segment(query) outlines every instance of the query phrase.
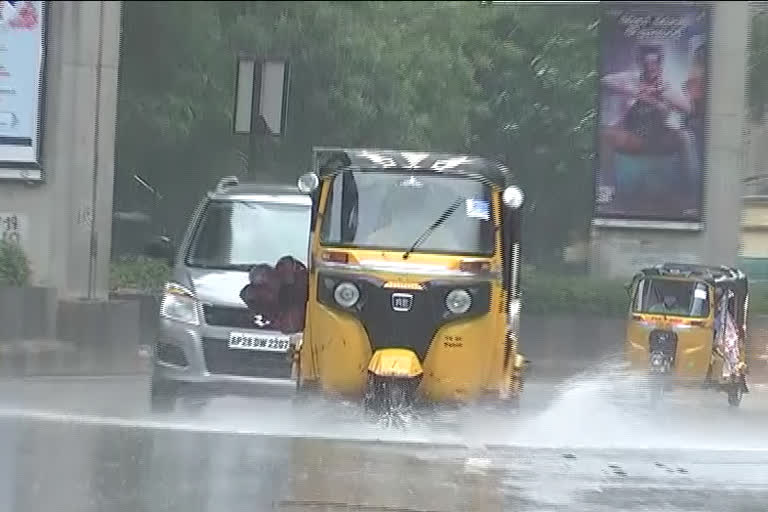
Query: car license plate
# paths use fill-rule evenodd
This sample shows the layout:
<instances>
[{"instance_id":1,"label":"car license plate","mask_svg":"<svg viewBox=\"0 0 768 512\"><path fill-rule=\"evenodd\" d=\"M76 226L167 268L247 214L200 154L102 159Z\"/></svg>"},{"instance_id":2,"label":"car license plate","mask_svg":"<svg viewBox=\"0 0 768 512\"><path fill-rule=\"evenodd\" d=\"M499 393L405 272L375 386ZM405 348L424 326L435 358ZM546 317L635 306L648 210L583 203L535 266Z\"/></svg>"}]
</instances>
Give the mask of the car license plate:
<instances>
[{"instance_id":1,"label":"car license plate","mask_svg":"<svg viewBox=\"0 0 768 512\"><path fill-rule=\"evenodd\" d=\"M233 332L230 333L228 345L230 349L251 350L259 351L286 352L290 349L290 336L262 335L245 333Z\"/></svg>"}]
</instances>

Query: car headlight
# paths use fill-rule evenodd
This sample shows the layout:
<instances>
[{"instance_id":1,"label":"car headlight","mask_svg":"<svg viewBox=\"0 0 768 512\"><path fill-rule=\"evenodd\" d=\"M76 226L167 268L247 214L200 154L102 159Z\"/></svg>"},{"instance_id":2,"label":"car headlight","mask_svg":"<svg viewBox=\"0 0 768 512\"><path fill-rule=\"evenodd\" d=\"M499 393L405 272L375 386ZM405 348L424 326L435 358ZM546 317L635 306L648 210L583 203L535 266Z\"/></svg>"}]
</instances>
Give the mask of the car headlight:
<instances>
[{"instance_id":1,"label":"car headlight","mask_svg":"<svg viewBox=\"0 0 768 512\"><path fill-rule=\"evenodd\" d=\"M356 305L359 299L360 295L359 289L353 283L347 282L342 282L335 287L334 294L334 299L339 305L345 308L351 308Z\"/></svg>"},{"instance_id":2,"label":"car headlight","mask_svg":"<svg viewBox=\"0 0 768 512\"><path fill-rule=\"evenodd\" d=\"M472 298L469 292L463 289L455 289L448 293L445 301L446 309L453 314L462 314L467 312L470 308L472 304Z\"/></svg>"},{"instance_id":3,"label":"car headlight","mask_svg":"<svg viewBox=\"0 0 768 512\"><path fill-rule=\"evenodd\" d=\"M165 289L160 308L160 315L165 318L194 325L199 325L198 301L193 292L186 288L176 283L167 283Z\"/></svg>"}]
</instances>

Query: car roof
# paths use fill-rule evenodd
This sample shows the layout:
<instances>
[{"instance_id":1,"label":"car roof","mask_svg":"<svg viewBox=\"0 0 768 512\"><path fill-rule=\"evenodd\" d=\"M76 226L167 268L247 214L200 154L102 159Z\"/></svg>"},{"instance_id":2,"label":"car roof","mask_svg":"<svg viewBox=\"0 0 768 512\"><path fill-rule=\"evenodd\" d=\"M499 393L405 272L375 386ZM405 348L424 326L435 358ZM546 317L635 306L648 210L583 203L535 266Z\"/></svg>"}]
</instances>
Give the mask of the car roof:
<instances>
[{"instance_id":1,"label":"car roof","mask_svg":"<svg viewBox=\"0 0 768 512\"><path fill-rule=\"evenodd\" d=\"M514 176L510 170L497 161L474 155L387 149L343 148L314 148L316 170L321 178L334 175L343 170L374 171L407 169L417 172L432 172L465 176L501 188L514 184Z\"/></svg>"},{"instance_id":2,"label":"car roof","mask_svg":"<svg viewBox=\"0 0 768 512\"><path fill-rule=\"evenodd\" d=\"M220 185L212 191L207 194L209 198L215 200L252 200L262 202L284 203L311 206L311 199L308 195L303 193L294 185L257 183L258 182L245 182L241 183L228 185Z\"/></svg>"}]
</instances>

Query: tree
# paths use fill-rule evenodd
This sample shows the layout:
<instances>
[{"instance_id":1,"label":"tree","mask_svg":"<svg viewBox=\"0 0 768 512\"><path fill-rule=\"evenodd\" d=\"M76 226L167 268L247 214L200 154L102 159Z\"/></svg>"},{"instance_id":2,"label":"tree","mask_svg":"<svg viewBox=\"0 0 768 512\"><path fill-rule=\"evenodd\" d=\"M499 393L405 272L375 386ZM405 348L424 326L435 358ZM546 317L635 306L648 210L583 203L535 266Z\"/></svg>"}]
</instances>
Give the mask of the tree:
<instances>
[{"instance_id":1,"label":"tree","mask_svg":"<svg viewBox=\"0 0 768 512\"><path fill-rule=\"evenodd\" d=\"M516 172L527 195L526 248L528 257L538 263L560 264L561 248L568 242L569 234L574 229L586 238L593 205L593 167L595 132L598 38L597 29L598 12L595 6L544 6L494 6L495 14L481 31L473 58L486 102L473 119L473 149L477 152L497 156Z\"/></svg>"},{"instance_id":2,"label":"tree","mask_svg":"<svg viewBox=\"0 0 768 512\"><path fill-rule=\"evenodd\" d=\"M133 186L132 174L137 171L166 196L165 217L174 219L176 234L182 229L196 200L222 175L239 174L247 165L260 179L290 182L309 168L312 145L370 146L472 152L500 158L518 173L531 207L527 221L529 255L536 260L559 260L558 250L574 227L585 231L591 214L597 42L595 6L481 6L475 2L222 2L179 3L175 2L129 2L125 3L118 135L117 204L128 209L143 192ZM286 135L278 140L264 140L254 162L243 162L248 140L232 135L231 120L235 56L240 50L259 55L283 55L291 61L292 75Z\"/></svg>"}]
</instances>

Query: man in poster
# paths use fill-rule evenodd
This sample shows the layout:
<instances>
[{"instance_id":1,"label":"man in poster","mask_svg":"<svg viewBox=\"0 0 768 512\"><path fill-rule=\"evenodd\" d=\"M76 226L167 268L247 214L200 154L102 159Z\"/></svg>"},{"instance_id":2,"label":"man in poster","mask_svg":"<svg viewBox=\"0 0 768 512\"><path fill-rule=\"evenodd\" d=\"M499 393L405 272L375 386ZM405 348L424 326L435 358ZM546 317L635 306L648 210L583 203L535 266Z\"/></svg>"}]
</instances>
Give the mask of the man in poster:
<instances>
[{"instance_id":1,"label":"man in poster","mask_svg":"<svg viewBox=\"0 0 768 512\"><path fill-rule=\"evenodd\" d=\"M698 220L703 156L705 63L703 37L697 31L696 21L699 17L689 12L668 13L669 6L660 5L646 8L609 9L603 29L600 126L600 152L597 189L597 213L601 216L667 220Z\"/></svg>"}]
</instances>

